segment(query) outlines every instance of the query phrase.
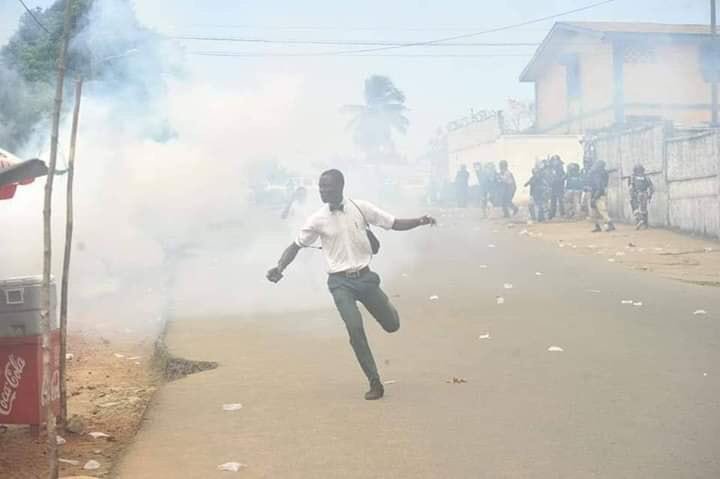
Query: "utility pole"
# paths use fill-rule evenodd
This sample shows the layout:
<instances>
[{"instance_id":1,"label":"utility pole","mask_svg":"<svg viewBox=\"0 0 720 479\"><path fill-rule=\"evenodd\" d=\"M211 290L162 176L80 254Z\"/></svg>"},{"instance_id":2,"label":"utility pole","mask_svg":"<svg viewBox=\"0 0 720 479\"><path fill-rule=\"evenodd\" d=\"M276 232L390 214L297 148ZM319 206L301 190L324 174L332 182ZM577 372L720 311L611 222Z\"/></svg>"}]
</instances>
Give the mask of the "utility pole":
<instances>
[{"instance_id":1,"label":"utility pole","mask_svg":"<svg viewBox=\"0 0 720 479\"><path fill-rule=\"evenodd\" d=\"M710 61L714 63L713 68L713 73L711 85L712 116L711 123L713 127L718 126L718 77L717 79L718 71L717 65L718 59L715 57L718 51L715 47L717 40L717 29L716 6L716 0L711 0L711 43L712 47L710 51L712 54Z\"/></svg>"},{"instance_id":2,"label":"utility pole","mask_svg":"<svg viewBox=\"0 0 720 479\"><path fill-rule=\"evenodd\" d=\"M56 418L53 406L53 398L52 381L54 361L51 360L51 328L50 319L51 313L50 286L52 262L52 247L51 224L53 182L56 168L60 117L63 97L66 60L71 23L71 7L74 0L65 0L63 30L58 55L56 88L52 120L51 145L48 172L44 193L43 222L43 270L41 319L43 376L41 396L47 427L48 479L57 479L59 475L58 450L57 443Z\"/></svg>"},{"instance_id":3,"label":"utility pole","mask_svg":"<svg viewBox=\"0 0 720 479\"><path fill-rule=\"evenodd\" d=\"M75 104L72 123L71 137L69 151L67 184L66 201L66 233L62 277L60 311L60 402L60 420L63 427L67 424L67 399L66 376L67 332L67 320L69 277L74 221L73 192L74 168L80 108L82 93L83 79L79 78L76 82L75 95Z\"/></svg>"}]
</instances>

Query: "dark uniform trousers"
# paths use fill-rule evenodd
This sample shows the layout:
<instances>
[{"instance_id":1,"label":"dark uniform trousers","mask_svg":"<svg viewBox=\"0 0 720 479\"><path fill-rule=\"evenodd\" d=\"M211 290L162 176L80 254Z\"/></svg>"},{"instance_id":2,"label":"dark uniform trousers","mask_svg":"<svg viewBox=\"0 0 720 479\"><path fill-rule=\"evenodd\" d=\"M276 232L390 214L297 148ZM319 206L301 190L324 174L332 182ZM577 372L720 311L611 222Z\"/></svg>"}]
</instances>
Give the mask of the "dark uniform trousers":
<instances>
[{"instance_id":1,"label":"dark uniform trousers","mask_svg":"<svg viewBox=\"0 0 720 479\"><path fill-rule=\"evenodd\" d=\"M379 380L379 376L374 358L370 349L363 325L363 319L357 303L362 303L368 311L378 322L385 331L392 333L399 329L399 314L380 287L380 277L368 268L355 275L348 275L344 273L329 274L328 287L334 299L335 304L346 326L352 348L362 369L370 382Z\"/></svg>"}]
</instances>

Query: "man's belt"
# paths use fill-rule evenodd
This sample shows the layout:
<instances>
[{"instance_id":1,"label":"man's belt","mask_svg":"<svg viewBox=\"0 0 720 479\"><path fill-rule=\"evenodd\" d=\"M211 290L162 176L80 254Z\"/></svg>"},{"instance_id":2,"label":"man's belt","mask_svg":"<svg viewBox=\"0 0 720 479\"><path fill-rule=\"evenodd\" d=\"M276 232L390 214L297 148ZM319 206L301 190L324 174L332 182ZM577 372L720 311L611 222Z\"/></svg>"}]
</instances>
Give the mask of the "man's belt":
<instances>
[{"instance_id":1,"label":"man's belt","mask_svg":"<svg viewBox=\"0 0 720 479\"><path fill-rule=\"evenodd\" d=\"M364 274L370 272L370 268L367 266L357 271L345 271L333 273L330 273L330 276L338 276L353 279L357 279Z\"/></svg>"}]
</instances>

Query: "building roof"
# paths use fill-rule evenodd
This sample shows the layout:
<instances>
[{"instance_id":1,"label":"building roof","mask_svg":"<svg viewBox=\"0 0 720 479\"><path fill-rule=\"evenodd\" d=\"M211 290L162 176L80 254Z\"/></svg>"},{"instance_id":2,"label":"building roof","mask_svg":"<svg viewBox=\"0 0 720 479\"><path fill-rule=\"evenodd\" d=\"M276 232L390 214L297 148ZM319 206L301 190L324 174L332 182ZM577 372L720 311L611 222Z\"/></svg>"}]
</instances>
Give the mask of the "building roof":
<instances>
[{"instance_id":1,"label":"building roof","mask_svg":"<svg viewBox=\"0 0 720 479\"><path fill-rule=\"evenodd\" d=\"M551 29L520 76L520 81L525 82L534 81L539 67L543 62L544 57L552 51L552 47L563 34L584 34L594 36L599 39L645 36L675 38L684 38L692 40L702 39L710 36L710 26L705 24L673 24L651 23L617 22L558 22Z\"/></svg>"},{"instance_id":2,"label":"building roof","mask_svg":"<svg viewBox=\"0 0 720 479\"><path fill-rule=\"evenodd\" d=\"M618 22L562 22L557 25L565 25L581 29L589 30L600 33L632 33L655 34L695 34L706 35L710 34L710 26L702 24L672 24L650 23Z\"/></svg>"}]
</instances>

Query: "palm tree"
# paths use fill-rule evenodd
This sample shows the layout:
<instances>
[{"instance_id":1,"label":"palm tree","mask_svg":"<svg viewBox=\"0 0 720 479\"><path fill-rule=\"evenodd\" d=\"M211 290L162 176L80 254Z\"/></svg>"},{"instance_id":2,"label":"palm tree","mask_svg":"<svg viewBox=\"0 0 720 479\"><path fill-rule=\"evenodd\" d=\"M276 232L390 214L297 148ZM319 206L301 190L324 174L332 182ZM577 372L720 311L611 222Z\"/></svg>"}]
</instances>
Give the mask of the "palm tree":
<instances>
[{"instance_id":1,"label":"palm tree","mask_svg":"<svg viewBox=\"0 0 720 479\"><path fill-rule=\"evenodd\" d=\"M365 153L367 160L371 162L386 160L397 156L392 135L393 130L405 134L409 125L409 121L406 116L405 95L393 83L387 76L373 75L365 80L364 96L365 100L365 105L347 105L342 108L343 112L352 114L353 117L348 124L348 128L353 130L353 140Z\"/></svg>"}]
</instances>

